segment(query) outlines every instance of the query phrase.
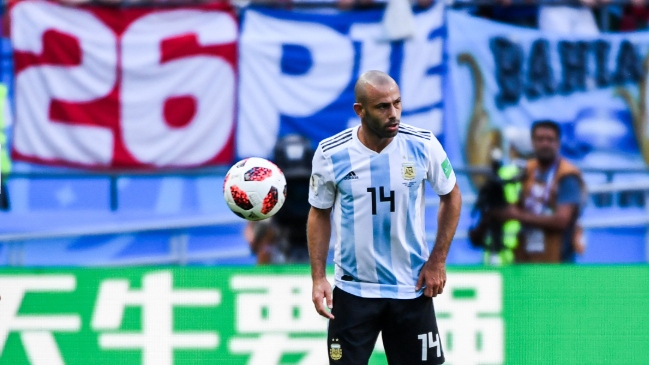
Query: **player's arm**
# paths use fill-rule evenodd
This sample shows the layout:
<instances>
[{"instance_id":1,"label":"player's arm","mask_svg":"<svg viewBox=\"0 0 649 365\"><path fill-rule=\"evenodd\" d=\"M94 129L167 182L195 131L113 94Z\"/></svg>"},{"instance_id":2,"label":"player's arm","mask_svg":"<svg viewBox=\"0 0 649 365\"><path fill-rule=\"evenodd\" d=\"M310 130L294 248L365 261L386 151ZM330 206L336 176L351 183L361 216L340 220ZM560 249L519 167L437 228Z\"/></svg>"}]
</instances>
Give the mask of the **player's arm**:
<instances>
[{"instance_id":1,"label":"player's arm","mask_svg":"<svg viewBox=\"0 0 649 365\"><path fill-rule=\"evenodd\" d=\"M437 139L433 137L428 145L428 166L426 179L430 184L435 192L440 196L440 204L437 219L437 232L434 247L427 261L423 266L414 289L419 290L424 287L424 295L432 297L442 293L446 282L446 271L445 266L449 248L458 224L461 207L461 195L452 166L445 152Z\"/></svg>"},{"instance_id":2,"label":"player's arm","mask_svg":"<svg viewBox=\"0 0 649 365\"><path fill-rule=\"evenodd\" d=\"M445 264L449 248L452 240L455 234L459 219L462 201L460 190L456 182L452 190L448 194L440 196L440 203L437 220L438 227L435 244L432 252L429 258L429 261Z\"/></svg>"},{"instance_id":3,"label":"player's arm","mask_svg":"<svg viewBox=\"0 0 649 365\"><path fill-rule=\"evenodd\" d=\"M424 296L433 297L442 293L446 282L446 272L445 267L447 255L458 224L462 202L460 190L456 183L451 191L447 194L440 196L440 204L437 219L438 226L436 238L433 250L428 260L422 269L415 289L418 290L425 285Z\"/></svg>"},{"instance_id":4,"label":"player's arm","mask_svg":"<svg viewBox=\"0 0 649 365\"><path fill-rule=\"evenodd\" d=\"M328 311L324 304L325 299L328 307L332 309L332 288L326 277L326 264L331 234L331 223L330 216L335 198L336 186L334 180L332 163L323 153L320 145L314 153L312 168L312 174L310 179L309 202L311 206L307 222L307 241L310 259L313 284L312 293L312 299L317 312L324 317L333 319L333 315Z\"/></svg>"},{"instance_id":5,"label":"player's arm","mask_svg":"<svg viewBox=\"0 0 649 365\"><path fill-rule=\"evenodd\" d=\"M326 278L326 262L328 254L331 231L331 223L330 218L331 208L323 209L312 207L310 210L307 223L307 237L311 268L311 274L313 283L312 298L314 304L317 312L324 317L331 319L335 317L323 306L326 299L327 307L332 308L332 289L330 284Z\"/></svg>"}]
</instances>

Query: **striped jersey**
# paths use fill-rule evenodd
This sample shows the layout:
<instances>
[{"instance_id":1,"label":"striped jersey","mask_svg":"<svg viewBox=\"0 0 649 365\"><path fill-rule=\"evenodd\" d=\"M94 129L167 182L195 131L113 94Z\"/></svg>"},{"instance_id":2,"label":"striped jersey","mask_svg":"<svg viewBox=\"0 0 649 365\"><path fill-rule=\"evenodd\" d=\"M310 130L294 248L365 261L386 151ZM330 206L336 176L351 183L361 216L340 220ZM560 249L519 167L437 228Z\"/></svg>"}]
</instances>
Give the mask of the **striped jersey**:
<instances>
[{"instance_id":1,"label":"striped jersey","mask_svg":"<svg viewBox=\"0 0 649 365\"><path fill-rule=\"evenodd\" d=\"M424 217L426 180L438 195L445 195L451 192L457 180L446 154L441 145L432 132L400 123L399 132L379 154L371 150L361 143L357 135L359 126L348 129L320 142L314 156L310 186L309 202L313 207L323 209L332 208L332 238L334 245L335 285L345 291L361 297L411 299L423 294L423 289L416 292L415 287L420 272L430 253L425 238Z\"/></svg>"}]
</instances>

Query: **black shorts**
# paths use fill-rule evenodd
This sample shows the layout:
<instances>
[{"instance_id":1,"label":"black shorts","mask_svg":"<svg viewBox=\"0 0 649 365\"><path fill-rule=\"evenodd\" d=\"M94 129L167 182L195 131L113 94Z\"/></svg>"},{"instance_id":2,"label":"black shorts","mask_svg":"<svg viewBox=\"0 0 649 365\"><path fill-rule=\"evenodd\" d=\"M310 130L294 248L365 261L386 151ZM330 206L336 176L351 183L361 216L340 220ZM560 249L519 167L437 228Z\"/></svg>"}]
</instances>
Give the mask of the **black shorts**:
<instances>
[{"instance_id":1,"label":"black shorts","mask_svg":"<svg viewBox=\"0 0 649 365\"><path fill-rule=\"evenodd\" d=\"M380 331L389 365L440 364L445 363L433 305L432 299L423 295L414 299L363 298L348 293L336 287L333 291L333 304L332 313L335 318L329 321L328 332L328 352L330 365L367 365L375 345Z\"/></svg>"}]
</instances>

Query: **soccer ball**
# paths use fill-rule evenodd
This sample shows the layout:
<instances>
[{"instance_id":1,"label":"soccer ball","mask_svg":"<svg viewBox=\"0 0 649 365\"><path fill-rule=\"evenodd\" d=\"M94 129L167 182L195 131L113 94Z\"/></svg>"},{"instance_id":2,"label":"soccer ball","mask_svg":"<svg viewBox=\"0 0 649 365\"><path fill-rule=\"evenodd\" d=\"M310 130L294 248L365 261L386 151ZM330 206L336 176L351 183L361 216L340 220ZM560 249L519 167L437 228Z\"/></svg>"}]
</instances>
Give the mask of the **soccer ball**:
<instances>
[{"instance_id":1,"label":"soccer ball","mask_svg":"<svg viewBox=\"0 0 649 365\"><path fill-rule=\"evenodd\" d=\"M225 177L223 188L224 198L229 208L237 215L247 220L254 221L266 219L277 213L284 203L286 196L286 179L281 170L274 163L262 158L252 157L240 161L231 167Z\"/></svg>"}]
</instances>

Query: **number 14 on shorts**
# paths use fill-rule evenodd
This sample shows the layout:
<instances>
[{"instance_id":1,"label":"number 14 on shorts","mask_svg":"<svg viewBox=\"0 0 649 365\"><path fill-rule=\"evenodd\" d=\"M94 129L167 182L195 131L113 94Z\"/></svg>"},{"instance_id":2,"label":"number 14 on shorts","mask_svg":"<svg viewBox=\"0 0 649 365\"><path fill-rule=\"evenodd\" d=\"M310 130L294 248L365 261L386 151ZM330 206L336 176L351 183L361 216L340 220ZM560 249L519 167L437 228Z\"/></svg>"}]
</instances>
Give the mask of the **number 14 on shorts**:
<instances>
[{"instance_id":1,"label":"number 14 on shorts","mask_svg":"<svg viewBox=\"0 0 649 365\"><path fill-rule=\"evenodd\" d=\"M418 335L418 339L422 342L422 361L426 361L428 356L428 349L435 347L436 349L436 356L439 357L441 356L441 348L438 334L435 334L435 339L433 342L433 333L431 332L426 333Z\"/></svg>"}]
</instances>

